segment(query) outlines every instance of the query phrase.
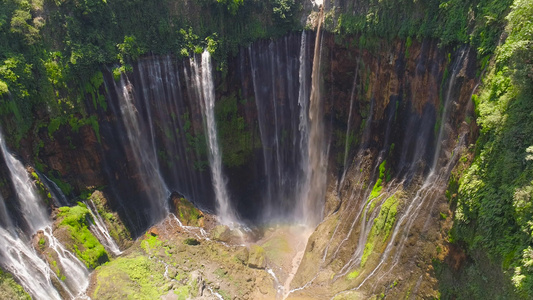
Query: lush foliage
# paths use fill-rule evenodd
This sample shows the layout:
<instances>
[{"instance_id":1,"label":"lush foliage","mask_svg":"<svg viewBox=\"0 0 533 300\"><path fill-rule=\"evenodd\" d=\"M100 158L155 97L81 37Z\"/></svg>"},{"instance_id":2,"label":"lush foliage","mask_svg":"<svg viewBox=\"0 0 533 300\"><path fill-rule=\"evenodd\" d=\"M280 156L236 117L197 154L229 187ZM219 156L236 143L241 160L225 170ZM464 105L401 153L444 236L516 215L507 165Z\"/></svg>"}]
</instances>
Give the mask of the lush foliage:
<instances>
[{"instance_id":1,"label":"lush foliage","mask_svg":"<svg viewBox=\"0 0 533 300\"><path fill-rule=\"evenodd\" d=\"M225 70L227 56L237 52L239 47L259 38L277 36L297 27L296 12L299 6L294 1L284 0L261 1L257 0L244 0L155 1L97 0L75 1L6 0L0 3L0 112L3 129L10 134L10 143L17 147L21 139L29 133L35 133L42 127L48 127L51 136L62 125L70 125L75 133L80 126L91 125L98 135L98 121L87 112L89 104L106 109L105 99L101 93L104 89L101 71L107 65L120 63L114 70L115 75L131 70L130 63L146 53L186 56L206 48L212 53L218 62L219 69ZM32 118L39 114L38 121Z\"/></svg>"},{"instance_id":2,"label":"lush foliage","mask_svg":"<svg viewBox=\"0 0 533 300\"><path fill-rule=\"evenodd\" d=\"M95 236L89 231L89 221L92 219L89 211L85 204L79 202L78 205L73 207L61 207L58 216L60 221L58 227L66 227L71 236L72 242L69 246L80 260L81 260L86 264L88 268L94 268L108 261L109 260L108 255L105 249Z\"/></svg>"},{"instance_id":3,"label":"lush foliage","mask_svg":"<svg viewBox=\"0 0 533 300\"><path fill-rule=\"evenodd\" d=\"M471 0L451 0L447 1L437 0L366 0L348 4L337 20L335 31L342 34L361 34L360 43L364 46L371 45L373 37L392 39L397 37L408 39L414 37L418 39L427 38L434 38L440 40L442 45L462 43L470 43L478 49L478 53L482 56L492 53L496 46L501 32L505 23L503 18L512 1L510 0L499 1L483 0L479 1Z\"/></svg>"},{"instance_id":4,"label":"lush foliage","mask_svg":"<svg viewBox=\"0 0 533 300\"><path fill-rule=\"evenodd\" d=\"M457 202L456 221L452 236L453 240L468 245L468 252L485 251L492 262L501 265L501 269L511 280L519 297L533 298L533 155L533 114L533 101L533 23L530 19L533 15L533 0L516 0L507 18L508 24L506 30L507 38L504 44L497 48L495 63L490 66L479 93L474 99L476 104L477 120L481 130L481 134L475 149L476 158L470 168L466 170L459 182Z\"/></svg>"}]
</instances>

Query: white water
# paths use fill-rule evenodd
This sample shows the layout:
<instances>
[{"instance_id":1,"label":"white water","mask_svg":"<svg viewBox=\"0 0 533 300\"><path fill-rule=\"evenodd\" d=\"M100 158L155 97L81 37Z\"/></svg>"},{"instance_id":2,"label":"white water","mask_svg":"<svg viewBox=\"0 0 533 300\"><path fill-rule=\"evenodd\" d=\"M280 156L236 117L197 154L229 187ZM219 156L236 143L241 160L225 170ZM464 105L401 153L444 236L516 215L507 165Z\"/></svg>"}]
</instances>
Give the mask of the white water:
<instances>
[{"instance_id":1,"label":"white water","mask_svg":"<svg viewBox=\"0 0 533 300\"><path fill-rule=\"evenodd\" d=\"M311 0L311 1L314 5L319 7L323 5L323 0Z\"/></svg>"},{"instance_id":2,"label":"white water","mask_svg":"<svg viewBox=\"0 0 533 300\"><path fill-rule=\"evenodd\" d=\"M48 225L50 221L48 218L46 210L39 199L31 180L25 168L20 161L19 161L7 151L3 136L0 136L0 146L7 165L11 174L11 180L14 186L20 205L22 215L27 223L29 232L34 233L38 230Z\"/></svg>"},{"instance_id":3,"label":"white water","mask_svg":"<svg viewBox=\"0 0 533 300\"><path fill-rule=\"evenodd\" d=\"M131 151L137 168L138 168L142 181L148 190L150 203L150 214L152 225L165 218L169 211L167 200L170 193L161 175L154 141L154 136L151 122L147 122L149 126L148 130L144 125L146 122L142 122L141 117L137 109L131 83L125 75L121 75L119 88L113 80L120 104L120 108L124 123L126 128Z\"/></svg>"},{"instance_id":4,"label":"white water","mask_svg":"<svg viewBox=\"0 0 533 300\"><path fill-rule=\"evenodd\" d=\"M41 259L31 245L31 235L39 230L43 230L50 246L58 255L57 262L66 278L64 283L58 280L68 294L86 298L84 294L89 282L88 277L89 273L85 266L71 253L64 248L51 233L50 220L47 215L46 210L33 185L29 175L23 165L7 150L2 136L0 135L1 150L9 169L15 192L28 228L29 233L23 234L20 229L13 227L13 223L6 211L4 200L0 197L1 202L0 206L3 211L2 215L7 221L3 222L0 231L0 264L15 277L28 292L36 299L60 299L61 297L53 285L51 278L55 275L45 261Z\"/></svg>"},{"instance_id":5,"label":"white water","mask_svg":"<svg viewBox=\"0 0 533 300\"><path fill-rule=\"evenodd\" d=\"M222 159L218 141L214 110L215 102L215 95L214 82L212 72L211 58L209 53L206 49L201 56L201 61L191 59L190 63L192 72L192 78L202 110L207 133L206 139L207 139L209 151L209 159L213 184L214 189L217 202L217 214L221 223L227 225L235 226L238 222L237 218L231 206L229 196L226 185L226 181L223 175L222 166Z\"/></svg>"},{"instance_id":6,"label":"white water","mask_svg":"<svg viewBox=\"0 0 533 300\"><path fill-rule=\"evenodd\" d=\"M3 228L0 228L0 243L2 246L0 249L0 262L3 268L13 275L30 295L36 299L62 299L52 283L51 276L54 276L52 271L45 261L41 259L30 245L30 242L11 232Z\"/></svg>"},{"instance_id":7,"label":"white water","mask_svg":"<svg viewBox=\"0 0 533 300\"><path fill-rule=\"evenodd\" d=\"M94 222L90 227L91 231L108 251L110 251L113 255L118 256L123 252L119 248L115 241L111 236L106 226L104 221L95 206L92 200L89 200L86 204L93 218Z\"/></svg>"},{"instance_id":8,"label":"white water","mask_svg":"<svg viewBox=\"0 0 533 300\"><path fill-rule=\"evenodd\" d=\"M73 254L69 251L53 236L51 226L47 226L43 231L46 238L49 244L48 247L54 250L58 257L57 262L61 269L62 273L65 277L64 282L68 288L70 293L78 297L83 297L89 284L89 272L83 263Z\"/></svg>"},{"instance_id":9,"label":"white water","mask_svg":"<svg viewBox=\"0 0 533 300\"><path fill-rule=\"evenodd\" d=\"M323 10L320 10L314 51L313 64L311 79L311 91L309 105L309 121L310 125L309 132L308 151L309 161L306 172L307 178L306 188L302 194L303 199L299 202L303 205L302 210L303 223L314 228L322 219L326 189L327 155L326 138L324 134L324 123L323 102L321 94L321 81L320 74L322 46L321 30L323 14Z\"/></svg>"}]
</instances>

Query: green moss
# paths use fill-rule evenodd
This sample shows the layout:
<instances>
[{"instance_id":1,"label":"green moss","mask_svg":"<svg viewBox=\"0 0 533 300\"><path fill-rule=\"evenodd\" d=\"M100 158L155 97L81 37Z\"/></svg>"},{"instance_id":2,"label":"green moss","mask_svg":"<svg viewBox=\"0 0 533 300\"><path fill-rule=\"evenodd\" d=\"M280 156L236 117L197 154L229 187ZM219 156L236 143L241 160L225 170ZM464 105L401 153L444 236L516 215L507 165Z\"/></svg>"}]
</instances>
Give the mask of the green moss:
<instances>
[{"instance_id":1,"label":"green moss","mask_svg":"<svg viewBox=\"0 0 533 300\"><path fill-rule=\"evenodd\" d=\"M26 299L30 300L31 298L29 294L25 292L23 288L15 281L12 275L3 271L0 267L0 299L8 299L19 300Z\"/></svg>"},{"instance_id":2,"label":"green moss","mask_svg":"<svg viewBox=\"0 0 533 300\"><path fill-rule=\"evenodd\" d=\"M285 236L275 236L262 245L262 247L265 251L267 257L271 260L276 263L282 263L282 259L292 250L290 246L289 242Z\"/></svg>"},{"instance_id":3,"label":"green moss","mask_svg":"<svg viewBox=\"0 0 533 300\"><path fill-rule=\"evenodd\" d=\"M145 251L148 254L153 253L151 252L158 249L162 246L163 242L158 239L157 236L153 236L148 233L145 234L145 239L141 242L141 246Z\"/></svg>"},{"instance_id":4,"label":"green moss","mask_svg":"<svg viewBox=\"0 0 533 300\"><path fill-rule=\"evenodd\" d=\"M52 197L50 193L46 187L41 180L36 172L33 171L32 170L31 175L34 180L35 184L37 187L39 192L43 197L46 203L49 204Z\"/></svg>"},{"instance_id":5,"label":"green moss","mask_svg":"<svg viewBox=\"0 0 533 300\"><path fill-rule=\"evenodd\" d=\"M48 133L51 138L52 138L54 133L58 130L61 124L61 118L54 118L50 120L50 122L48 126Z\"/></svg>"},{"instance_id":6,"label":"green moss","mask_svg":"<svg viewBox=\"0 0 533 300\"><path fill-rule=\"evenodd\" d=\"M95 299L159 299L165 292L163 288L165 282L163 265L145 256L135 256L133 257L120 257L109 263L98 268L95 278L96 280L96 286L92 298Z\"/></svg>"},{"instance_id":7,"label":"green moss","mask_svg":"<svg viewBox=\"0 0 533 300\"><path fill-rule=\"evenodd\" d=\"M359 275L359 270L355 270L351 272L345 277L349 280L352 280L358 277Z\"/></svg>"},{"instance_id":8,"label":"green moss","mask_svg":"<svg viewBox=\"0 0 533 300\"><path fill-rule=\"evenodd\" d=\"M130 233L126 227L117 214L112 212L107 204L107 200L103 192L96 190L89 195L89 200L93 202L95 206L97 211L103 218L110 235L121 247L125 246L130 243L132 238Z\"/></svg>"},{"instance_id":9,"label":"green moss","mask_svg":"<svg viewBox=\"0 0 533 300\"><path fill-rule=\"evenodd\" d=\"M232 298L226 291L219 289L218 292L223 299L226 300L231 300Z\"/></svg>"},{"instance_id":10,"label":"green moss","mask_svg":"<svg viewBox=\"0 0 533 300\"><path fill-rule=\"evenodd\" d=\"M386 168L385 170L386 160L384 160L379 166L379 176L374 186L369 197L369 199L372 199L376 198L380 195L382 188L383 181L385 178Z\"/></svg>"},{"instance_id":11,"label":"green moss","mask_svg":"<svg viewBox=\"0 0 533 300\"><path fill-rule=\"evenodd\" d=\"M388 238L395 222L397 212L398 200L396 195L392 195L392 196L385 200L381 207L379 215L375 218L370 232L367 239L365 246L364 252L361 261L361 266L363 267L368 259L369 255L373 253L376 246L384 244Z\"/></svg>"},{"instance_id":12,"label":"green moss","mask_svg":"<svg viewBox=\"0 0 533 300\"><path fill-rule=\"evenodd\" d=\"M200 210L197 209L191 202L184 198L180 196L174 203L176 207L179 218L182 223L187 226L200 226L202 221L203 215Z\"/></svg>"},{"instance_id":13,"label":"green moss","mask_svg":"<svg viewBox=\"0 0 533 300\"><path fill-rule=\"evenodd\" d=\"M90 213L84 203L78 203L78 205L73 207L62 207L59 209L58 220L58 227L66 227L70 235L72 242L69 246L80 260L84 262L88 268L94 268L110 260L104 247L90 231L88 222L91 218Z\"/></svg>"},{"instance_id":14,"label":"green moss","mask_svg":"<svg viewBox=\"0 0 533 300\"><path fill-rule=\"evenodd\" d=\"M63 181L52 174L53 172L49 172L48 177L51 180L58 186L63 193L65 195L69 195L71 194L73 190L72 186L68 183Z\"/></svg>"}]
</instances>

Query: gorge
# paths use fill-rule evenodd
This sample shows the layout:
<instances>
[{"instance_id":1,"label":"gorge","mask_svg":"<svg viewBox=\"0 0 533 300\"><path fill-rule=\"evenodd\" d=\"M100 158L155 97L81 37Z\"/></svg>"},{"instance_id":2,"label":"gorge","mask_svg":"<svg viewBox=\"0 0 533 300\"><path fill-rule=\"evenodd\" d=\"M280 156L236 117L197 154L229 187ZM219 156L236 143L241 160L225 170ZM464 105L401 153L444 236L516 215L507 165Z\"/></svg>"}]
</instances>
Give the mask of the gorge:
<instances>
[{"instance_id":1,"label":"gorge","mask_svg":"<svg viewBox=\"0 0 533 300\"><path fill-rule=\"evenodd\" d=\"M319 1L167 1L163 3L106 1L71 2L67 1L8 1L2 4L2 32L0 79L1 150L0 167L0 299L400 299L529 298L533 284L531 157L531 67L531 3L525 0L490 3L482 1ZM23 22L37 32L16 22L24 14Z\"/></svg>"}]
</instances>

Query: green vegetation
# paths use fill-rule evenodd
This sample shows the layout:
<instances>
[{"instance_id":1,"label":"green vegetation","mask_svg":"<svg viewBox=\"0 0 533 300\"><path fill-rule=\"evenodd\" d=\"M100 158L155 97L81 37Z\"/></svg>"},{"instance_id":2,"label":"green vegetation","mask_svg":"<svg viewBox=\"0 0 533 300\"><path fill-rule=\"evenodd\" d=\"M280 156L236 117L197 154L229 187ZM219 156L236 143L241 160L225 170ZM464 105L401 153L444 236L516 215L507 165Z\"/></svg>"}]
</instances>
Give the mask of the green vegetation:
<instances>
[{"instance_id":1,"label":"green vegetation","mask_svg":"<svg viewBox=\"0 0 533 300\"><path fill-rule=\"evenodd\" d=\"M74 252L79 259L85 263L87 267L93 269L109 260L108 254L105 249L89 230L89 221L92 218L88 209L85 204L79 202L77 206L69 207L60 207L58 215L58 228L65 227L70 235L71 243L67 243L67 247Z\"/></svg>"},{"instance_id":2,"label":"green vegetation","mask_svg":"<svg viewBox=\"0 0 533 300\"><path fill-rule=\"evenodd\" d=\"M41 180L36 172L32 171L31 174L31 175L34 180L34 182L37 187L39 192L47 204L50 204L50 199L51 201L52 197L50 193Z\"/></svg>"},{"instance_id":3,"label":"green vegetation","mask_svg":"<svg viewBox=\"0 0 533 300\"><path fill-rule=\"evenodd\" d=\"M375 248L382 245L384 245L389 236L394 224L396 219L397 209L399 202L396 194L385 200L381 207L379 215L375 218L370 232L368 236L362 258L361 259L361 267L363 267L368 259L369 255L375 252L381 252Z\"/></svg>"},{"instance_id":4,"label":"green vegetation","mask_svg":"<svg viewBox=\"0 0 533 300\"><path fill-rule=\"evenodd\" d=\"M93 0L81 1L7 0L0 3L0 113L3 130L14 134L8 136L9 143L18 147L21 139L28 134L36 134L31 129L43 125L49 129L50 136L74 116L78 125L90 125L98 136L98 124L94 114L96 109L107 109L107 103L102 94L105 88L101 71L107 65L121 63L113 72L116 78L120 73L131 71L131 63L146 53L163 54L171 53L181 57L200 52L205 48L213 54L219 70L226 71L226 59L237 52L238 48L260 38L279 36L298 27L297 16L300 6L293 0L246 1L240 0L165 1L127 1L123 0L103 1ZM42 113L37 121L32 118L38 112Z\"/></svg>"},{"instance_id":5,"label":"green vegetation","mask_svg":"<svg viewBox=\"0 0 533 300\"><path fill-rule=\"evenodd\" d=\"M184 300L188 299L190 291L189 290L189 286L182 286L175 290L174 289L174 293L177 295L177 299L180 300Z\"/></svg>"},{"instance_id":6,"label":"green vegetation","mask_svg":"<svg viewBox=\"0 0 533 300\"><path fill-rule=\"evenodd\" d=\"M0 267L0 299L11 299L15 300L15 299L19 300L26 299L28 300L32 298L24 290L13 278L11 274L4 272Z\"/></svg>"},{"instance_id":7,"label":"green vegetation","mask_svg":"<svg viewBox=\"0 0 533 300\"><path fill-rule=\"evenodd\" d=\"M145 239L141 241L141 246L147 254L149 254L153 251L157 250L162 247L163 242L158 239L157 236L151 235L148 231L145 235Z\"/></svg>"},{"instance_id":8,"label":"green vegetation","mask_svg":"<svg viewBox=\"0 0 533 300\"><path fill-rule=\"evenodd\" d=\"M254 148L261 147L253 142L260 143L259 137L252 141L252 131L245 121L242 115L238 111L238 101L235 95L230 96L222 98L217 104L215 108L215 114L220 144L222 151L222 155L223 163L229 167L236 167L244 165L248 161L253 153Z\"/></svg>"},{"instance_id":9,"label":"green vegetation","mask_svg":"<svg viewBox=\"0 0 533 300\"><path fill-rule=\"evenodd\" d=\"M358 277L360 273L359 270L355 270L351 272L345 277L349 280L352 280Z\"/></svg>"},{"instance_id":10,"label":"green vegetation","mask_svg":"<svg viewBox=\"0 0 533 300\"><path fill-rule=\"evenodd\" d=\"M112 262L98 268L98 280L92 298L97 299L108 299L111 297L117 297L121 299L159 299L164 293L165 280L164 275L164 268L163 264L150 260L147 256L139 255L138 256L120 257ZM111 295L107 292L114 291Z\"/></svg>"},{"instance_id":11,"label":"green vegetation","mask_svg":"<svg viewBox=\"0 0 533 300\"><path fill-rule=\"evenodd\" d=\"M386 178L385 177L386 171L385 167L386 163L385 159L379 166L379 175L377 180L373 188L369 197L369 200L376 198L380 195L382 188L383 182Z\"/></svg>"},{"instance_id":12,"label":"green vegetation","mask_svg":"<svg viewBox=\"0 0 533 300\"><path fill-rule=\"evenodd\" d=\"M476 105L477 121L480 127L480 137L474 150L475 158L471 166L462 175L461 179L453 178L448 194L457 207L451 239L460 245L465 245L467 254L476 259L462 272L481 273L491 264L494 268L492 272L501 274L507 283L497 293L502 297L516 297L528 299L533 297L533 206L533 164L531 155L533 142L533 119L531 113L533 109L533 86L532 82L533 74L533 24L530 19L533 14L533 0L516 0L507 18L508 24L506 30L507 40L497 48L494 62L489 66L478 95L473 98ZM473 298L477 296L476 290L483 294L483 286L495 284L497 275L491 274L485 283L472 281L467 289L472 292L464 293L464 287L447 288L445 297Z\"/></svg>"},{"instance_id":13,"label":"green vegetation","mask_svg":"<svg viewBox=\"0 0 533 300\"><path fill-rule=\"evenodd\" d=\"M484 0L479 1L469 0L451 0L447 1L433 0L414 1L410 0L366 0L357 2L355 8L351 2L342 8L342 13L338 17L336 27L331 29L340 34L360 34L359 44L363 47L374 47L378 45L380 39L392 39L396 38L407 39L407 46L412 38L420 40L424 38L432 38L440 40L441 45L469 43L476 48L480 57L484 57L491 54L497 45L500 34L505 25L504 17L513 0L496 1Z\"/></svg>"}]
</instances>

